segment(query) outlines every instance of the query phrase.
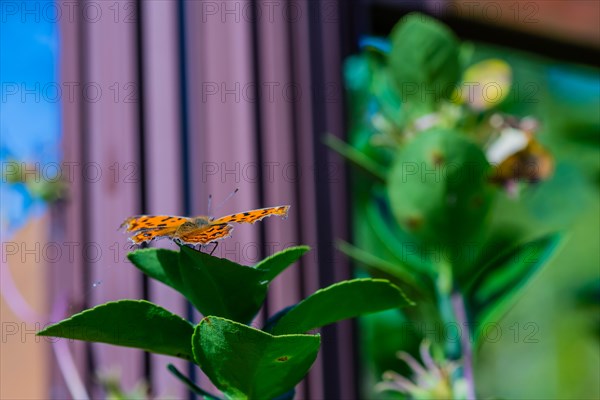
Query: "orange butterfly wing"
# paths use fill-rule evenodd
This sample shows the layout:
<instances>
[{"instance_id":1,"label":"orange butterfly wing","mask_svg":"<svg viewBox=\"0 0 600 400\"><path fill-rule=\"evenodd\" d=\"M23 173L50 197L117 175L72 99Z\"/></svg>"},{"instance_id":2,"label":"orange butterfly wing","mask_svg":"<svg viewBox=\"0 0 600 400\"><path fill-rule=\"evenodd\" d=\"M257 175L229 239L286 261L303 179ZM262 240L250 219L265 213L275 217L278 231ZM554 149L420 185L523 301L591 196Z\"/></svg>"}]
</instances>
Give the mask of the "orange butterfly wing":
<instances>
[{"instance_id":1,"label":"orange butterfly wing","mask_svg":"<svg viewBox=\"0 0 600 400\"><path fill-rule=\"evenodd\" d=\"M176 233L177 227L167 227L169 228L146 229L142 230L138 232L129 239L134 244L140 244L152 241L153 240L162 238L167 237L172 237Z\"/></svg>"},{"instance_id":2,"label":"orange butterfly wing","mask_svg":"<svg viewBox=\"0 0 600 400\"><path fill-rule=\"evenodd\" d=\"M190 219L185 217L161 215L163 216L156 216L140 215L138 216L130 217L121 224L121 228L125 228L127 232L135 232L147 229L176 229Z\"/></svg>"},{"instance_id":3,"label":"orange butterfly wing","mask_svg":"<svg viewBox=\"0 0 600 400\"><path fill-rule=\"evenodd\" d=\"M205 245L220 239L222 239L230 237L233 226L226 224L211 224L209 225L205 225L199 228L177 233L174 237L174 239L178 239L182 244L200 244Z\"/></svg>"},{"instance_id":4,"label":"orange butterfly wing","mask_svg":"<svg viewBox=\"0 0 600 400\"><path fill-rule=\"evenodd\" d=\"M135 244L142 244L156 239L173 236L179 227L190 219L184 217L170 216L165 215L157 216L140 215L131 217L124 221L120 228L125 228L126 232L131 232L135 233L129 240Z\"/></svg>"},{"instance_id":5,"label":"orange butterfly wing","mask_svg":"<svg viewBox=\"0 0 600 400\"><path fill-rule=\"evenodd\" d=\"M229 222L240 223L253 223L261 220L266 217L273 215L278 215L284 218L287 217L288 211L290 206L286 205L287 206L281 206L258 209L240 213L233 214L219 218L215 220L211 221L211 225L214 224L231 223Z\"/></svg>"}]
</instances>

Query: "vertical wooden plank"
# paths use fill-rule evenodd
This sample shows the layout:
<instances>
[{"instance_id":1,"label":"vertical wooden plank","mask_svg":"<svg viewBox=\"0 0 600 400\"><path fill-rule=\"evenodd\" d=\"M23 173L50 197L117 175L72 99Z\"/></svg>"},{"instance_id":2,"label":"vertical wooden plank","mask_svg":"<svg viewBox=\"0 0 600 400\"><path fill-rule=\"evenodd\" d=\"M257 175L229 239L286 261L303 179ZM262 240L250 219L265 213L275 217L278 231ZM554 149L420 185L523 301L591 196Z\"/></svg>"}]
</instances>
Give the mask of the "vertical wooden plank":
<instances>
[{"instance_id":1,"label":"vertical wooden plank","mask_svg":"<svg viewBox=\"0 0 600 400\"><path fill-rule=\"evenodd\" d=\"M257 166L256 151L256 135L254 129L254 107L247 97L252 80L251 25L241 14L247 1L232 1L220 3L188 3L196 21L203 21L195 27L197 35L190 37L190 65L195 72L191 77L190 103L191 111L190 136L190 154L193 189L193 212L205 214L208 193L212 194L216 204L225 199L237 186L240 192L217 211L219 215L261 206L257 203L259 186L259 179L252 179ZM241 263L251 261L246 243L255 244L258 238L256 227L238 225L235 229L234 237L222 243L215 253ZM219 6L219 14L208 14L204 8L207 4Z\"/></svg>"},{"instance_id":2,"label":"vertical wooden plank","mask_svg":"<svg viewBox=\"0 0 600 400\"><path fill-rule=\"evenodd\" d=\"M269 255L299 242L297 234L300 215L300 210L296 202L297 190L296 186L309 177L302 176L295 161L294 148L292 106L295 99L295 86L290 77L289 41L287 21L282 17L281 8L277 8L272 17L266 15L258 20L259 36L259 78L258 86L262 125L261 130L262 153L263 157L261 161L265 206L271 206L283 204L292 204L286 224L270 224L266 234L266 247ZM288 269L270 286L269 307L270 314L299 301L301 296L297 279L298 270ZM273 3L265 0L257 4L262 13Z\"/></svg>"},{"instance_id":3,"label":"vertical wooden plank","mask_svg":"<svg viewBox=\"0 0 600 400\"><path fill-rule=\"evenodd\" d=\"M249 1L232 1L217 3L208 2L200 4L201 12L197 17L201 19L199 35L195 39L197 45L195 52L201 64L192 85L194 89L191 97L197 106L195 110L200 119L191 125L191 137L193 141L200 135L204 136L204 146L203 150L191 142L192 162L200 162L199 168L193 169L196 178L195 206L205 202L207 193L212 193L216 203L223 199L236 187L240 187L240 193L224 206L220 213L232 212L258 206L258 179L251 179L252 170L256 165L256 138L254 130L254 108L248 96L251 90L252 81L251 24L242 14ZM238 226L232 243L251 242L257 240L256 230L246 226ZM243 251L240 245L233 246L223 246L223 251L230 251L232 257L239 257L234 261L243 262ZM210 14L207 6L219 6L218 14ZM205 211L198 208L197 212Z\"/></svg>"},{"instance_id":4,"label":"vertical wooden plank","mask_svg":"<svg viewBox=\"0 0 600 400\"><path fill-rule=\"evenodd\" d=\"M300 244L298 235L301 218L301 209L297 201L297 192L302 180L311 180L299 169L294 150L293 104L297 99L297 87L292 80L291 74L288 19L283 14L287 2L276 3L261 0L255 4L261 17L257 19L257 62L258 70L257 92L260 112L262 157L260 161L264 206L287 204L291 205L288 219L283 223L268 223L265 230L265 241L266 257L289 246ZM301 286L298 278L301 273L300 266L296 265L289 268L270 285L268 301L268 314L272 315L284 308L300 301L302 297ZM305 398L305 385L299 385L296 389L296 398L300 399Z\"/></svg>"},{"instance_id":5,"label":"vertical wooden plank","mask_svg":"<svg viewBox=\"0 0 600 400\"><path fill-rule=\"evenodd\" d=\"M86 289L84 285L83 232L83 180L82 167L84 163L81 152L82 111L83 103L81 87L81 39L80 35L81 21L78 14L71 17L59 18L60 40L60 82L61 88L77 87L67 95L63 95L61 100L62 122L62 152L62 170L67 186L67 199L53 206L51 210L50 234L53 241L60 244L63 251L69 257L62 257L60 264L49 264L48 277L50 281L50 303L53 307L59 304L67 304L67 310L57 310L58 314L51 317L60 318L67 317L82 310L85 304ZM76 341L66 341L66 346L72 354L81 380L86 383L91 382L90 373L86 368L88 361L86 354L87 343ZM57 361L54 353L50 359L51 369L49 398L67 398L71 395L60 370L56 365ZM67 0L60 0L57 5L61 11L67 10L70 4ZM69 248L76 250L68 253Z\"/></svg>"},{"instance_id":6,"label":"vertical wooden plank","mask_svg":"<svg viewBox=\"0 0 600 400\"><path fill-rule=\"evenodd\" d=\"M189 139L190 181L192 192L192 213L205 215L208 193L212 194L215 204L223 200L236 188L240 189L238 194L217 211L219 215L259 207L258 201L259 181L251 176L257 165L254 107L248 99L252 82L251 23L243 14L250 1L202 2L185 2L186 9L187 45L189 87ZM243 264L253 263L254 251L258 245L259 233L255 225L235 226L232 238L222 241L215 254ZM199 380L203 387L210 388L207 378L203 377Z\"/></svg>"},{"instance_id":7,"label":"vertical wooden plank","mask_svg":"<svg viewBox=\"0 0 600 400\"><path fill-rule=\"evenodd\" d=\"M153 214L182 215L183 201L182 155L180 131L180 101L178 69L179 53L177 47L177 2L169 0L158 0L141 3L143 58L142 63L143 68L145 136L144 140L146 192L146 213ZM153 393L157 396L167 396L171 398L184 398L187 393L184 385L166 370L167 363L172 363L183 372L187 369L187 362L160 355L151 355L151 381ZM149 285L150 300L174 313L186 317L185 299L177 292L161 283L150 280ZM170 241L163 240L157 246L177 249Z\"/></svg>"},{"instance_id":8,"label":"vertical wooden plank","mask_svg":"<svg viewBox=\"0 0 600 400\"><path fill-rule=\"evenodd\" d=\"M294 49L291 61L292 65L292 81L304 92L294 104L294 112L296 116L295 126L298 169L304 172L309 171L315 166L313 125L313 117L311 90L312 86L310 29L309 0L302 0L291 3L297 11L296 17L290 20L290 47ZM303 219L300 238L300 243L309 244L313 249L312 254L301 262L304 285L303 297L307 296L320 288L319 277L319 264L317 254L317 209L314 173L305 174L299 189L298 203L298 211L300 215L307 217ZM309 374L307 398L324 399L323 363L321 351Z\"/></svg>"},{"instance_id":9,"label":"vertical wooden plank","mask_svg":"<svg viewBox=\"0 0 600 400\"><path fill-rule=\"evenodd\" d=\"M83 1L81 5L85 11L84 21L87 41L85 45L87 61L84 82L84 98L88 118L83 132L85 163L85 202L87 241L84 256L91 280L85 284L92 287L89 303L94 306L111 300L141 298L141 275L125 258L125 237L116 231L123 219L139 212L140 196L140 172L137 115L137 80L135 74L135 3L131 1L115 2ZM122 385L129 388L143 376L143 353L137 350L93 343L92 348L96 369L93 373L115 366L120 370ZM114 334L119 335L116 326Z\"/></svg>"}]
</instances>

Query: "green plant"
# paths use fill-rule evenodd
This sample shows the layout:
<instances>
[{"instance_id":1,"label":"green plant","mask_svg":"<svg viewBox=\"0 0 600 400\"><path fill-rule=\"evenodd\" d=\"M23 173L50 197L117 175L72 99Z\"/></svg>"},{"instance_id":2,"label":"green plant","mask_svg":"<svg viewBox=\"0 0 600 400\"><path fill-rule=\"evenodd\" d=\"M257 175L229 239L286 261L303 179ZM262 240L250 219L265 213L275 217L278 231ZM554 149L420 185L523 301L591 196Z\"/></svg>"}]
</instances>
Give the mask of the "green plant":
<instances>
[{"instance_id":1,"label":"green plant","mask_svg":"<svg viewBox=\"0 0 600 400\"><path fill-rule=\"evenodd\" d=\"M447 27L432 18L418 14L410 14L397 23L388 41L370 39L363 42L363 53L347 59L345 71L351 111L350 145L330 136L325 141L358 168L354 180L354 245L340 241L339 248L373 276L387 278L401 284L417 306L392 315L367 317L365 331L373 338L369 350L379 358L375 362L375 381L386 370L393 368L402 374L387 372L384 376L391 384L379 384L377 388L399 392L410 399L476 399L474 368L478 347L486 340L486 329L499 321L515 302L524 287L548 261L560 242L561 235L550 232L528 236L507 224L501 228L492 225L495 203L505 198L516 203L527 188L553 174L553 159L536 138L538 125L534 119L510 116L512 69L499 58L472 62L472 46L459 41ZM403 353L400 364L394 353L400 349L421 358L426 368L420 367L414 357ZM396 325L395 339L379 340L387 332L388 338ZM431 343L431 352L423 349L422 343Z\"/></svg>"},{"instance_id":2,"label":"green plant","mask_svg":"<svg viewBox=\"0 0 600 400\"><path fill-rule=\"evenodd\" d=\"M109 302L84 311L44 329L38 335L75 339L137 348L147 351L185 359L198 365L227 398L246 399L267 399L285 395L292 399L294 388L304 377L317 357L320 345L320 335L308 332L328 324L368 313L411 304L398 287L383 279L357 279L341 282L320 290L293 306L286 308L269 319L262 330L249 325L264 303L270 282L310 249L305 246L290 247L267 258L252 266L246 266L181 246L178 251L155 248L138 250L128 254L129 260L146 275L171 287L186 297L204 317L199 323L194 324L150 302L143 300L124 300ZM193 391L207 398L217 398L194 384L172 366L168 368Z\"/></svg>"}]
</instances>

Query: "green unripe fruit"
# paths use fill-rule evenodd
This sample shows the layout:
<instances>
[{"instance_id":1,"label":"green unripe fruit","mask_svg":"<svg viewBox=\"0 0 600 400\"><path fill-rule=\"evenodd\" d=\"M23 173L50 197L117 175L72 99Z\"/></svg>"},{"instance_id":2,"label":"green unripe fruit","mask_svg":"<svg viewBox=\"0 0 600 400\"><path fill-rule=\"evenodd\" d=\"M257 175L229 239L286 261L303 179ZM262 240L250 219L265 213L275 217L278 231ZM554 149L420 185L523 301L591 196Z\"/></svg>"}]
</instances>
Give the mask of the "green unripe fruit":
<instances>
[{"instance_id":1,"label":"green unripe fruit","mask_svg":"<svg viewBox=\"0 0 600 400\"><path fill-rule=\"evenodd\" d=\"M494 190L487 182L490 166L481 150L474 144L456 132L446 129L437 128L421 133L398 152L388 178L388 195L393 215L403 228L427 245L440 245L453 247L467 245L480 230L489 211Z\"/></svg>"}]
</instances>

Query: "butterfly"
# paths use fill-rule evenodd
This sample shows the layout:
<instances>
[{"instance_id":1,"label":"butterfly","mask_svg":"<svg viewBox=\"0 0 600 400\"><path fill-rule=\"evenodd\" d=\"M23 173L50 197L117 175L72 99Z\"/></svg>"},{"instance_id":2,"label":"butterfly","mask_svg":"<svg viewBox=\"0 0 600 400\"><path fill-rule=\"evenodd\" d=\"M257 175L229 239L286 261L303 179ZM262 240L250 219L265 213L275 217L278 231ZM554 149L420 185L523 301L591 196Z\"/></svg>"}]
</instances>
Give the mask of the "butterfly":
<instances>
[{"instance_id":1,"label":"butterfly","mask_svg":"<svg viewBox=\"0 0 600 400\"><path fill-rule=\"evenodd\" d=\"M290 205L286 205L252 210L229 215L219 218L205 216L187 217L161 215L157 216L141 215L131 217L124 221L120 228L125 228L125 231L133 235L129 238L133 245L138 245L162 238L169 238L180 244L191 245L206 245L230 237L233 227L230 223L253 223L269 216L276 215L286 219Z\"/></svg>"}]
</instances>

